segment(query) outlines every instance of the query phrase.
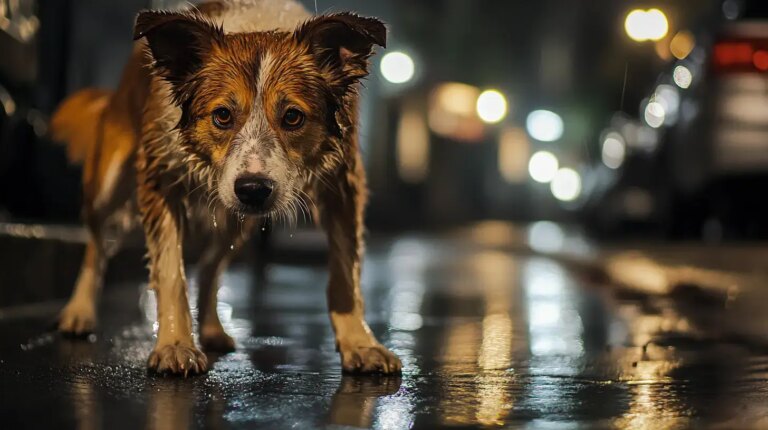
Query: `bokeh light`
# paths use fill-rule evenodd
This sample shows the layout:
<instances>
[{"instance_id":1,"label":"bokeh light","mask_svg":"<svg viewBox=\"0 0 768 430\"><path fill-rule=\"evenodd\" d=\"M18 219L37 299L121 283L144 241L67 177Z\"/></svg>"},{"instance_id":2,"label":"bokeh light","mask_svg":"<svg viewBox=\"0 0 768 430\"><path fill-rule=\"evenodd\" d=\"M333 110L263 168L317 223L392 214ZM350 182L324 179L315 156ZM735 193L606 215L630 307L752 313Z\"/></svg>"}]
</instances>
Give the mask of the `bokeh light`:
<instances>
[{"instance_id":1,"label":"bokeh light","mask_svg":"<svg viewBox=\"0 0 768 430\"><path fill-rule=\"evenodd\" d=\"M683 29L675 35L670 42L669 47L671 54L676 58L680 60L686 58L692 51L695 46L695 39L692 33Z\"/></svg>"},{"instance_id":2,"label":"bokeh light","mask_svg":"<svg viewBox=\"0 0 768 430\"><path fill-rule=\"evenodd\" d=\"M760 49L755 51L753 55L753 63L756 68L761 71L768 71L768 51Z\"/></svg>"},{"instance_id":3,"label":"bokeh light","mask_svg":"<svg viewBox=\"0 0 768 430\"><path fill-rule=\"evenodd\" d=\"M528 137L523 129L519 127L505 127L501 132L499 136L498 159L498 169L500 174L505 181L511 183L518 183L527 180L527 166L530 148L530 144Z\"/></svg>"},{"instance_id":4,"label":"bokeh light","mask_svg":"<svg viewBox=\"0 0 768 430\"><path fill-rule=\"evenodd\" d=\"M557 173L559 165L557 157L549 151L538 151L531 156L528 165L528 170L531 177L534 181L541 183L547 183L552 181Z\"/></svg>"},{"instance_id":5,"label":"bokeh light","mask_svg":"<svg viewBox=\"0 0 768 430\"><path fill-rule=\"evenodd\" d=\"M535 139L540 141L549 142L556 141L562 137L564 130L563 120L559 115L551 111L545 110L537 110L530 113L526 120L526 128L529 134Z\"/></svg>"},{"instance_id":6,"label":"bokeh light","mask_svg":"<svg viewBox=\"0 0 768 430\"><path fill-rule=\"evenodd\" d=\"M644 112L644 117L645 121L649 126L653 128L657 128L661 127L664 123L666 115L665 109L662 104L656 101L650 101L646 106Z\"/></svg>"},{"instance_id":7,"label":"bokeh light","mask_svg":"<svg viewBox=\"0 0 768 430\"><path fill-rule=\"evenodd\" d=\"M658 9L653 9L645 10L635 9L628 14L625 20L625 30L627 34L632 40L640 42L648 40L657 41L662 39L667 35L669 28L669 24L667 18L663 12Z\"/></svg>"},{"instance_id":8,"label":"bokeh light","mask_svg":"<svg viewBox=\"0 0 768 430\"><path fill-rule=\"evenodd\" d=\"M606 134L602 142L602 146L601 157L604 164L611 169L618 169L624 162L626 155L626 144L623 137L618 132L611 132Z\"/></svg>"},{"instance_id":9,"label":"bokeh light","mask_svg":"<svg viewBox=\"0 0 768 430\"><path fill-rule=\"evenodd\" d=\"M503 94L496 90L486 90L481 93L476 102L476 111L481 120L487 123L497 123L505 117L507 113L507 101Z\"/></svg>"},{"instance_id":10,"label":"bokeh light","mask_svg":"<svg viewBox=\"0 0 768 430\"><path fill-rule=\"evenodd\" d=\"M383 77L388 81L395 84L402 84L408 82L413 78L415 71L415 65L413 59L408 55L402 52L395 51L386 54L382 57L380 65L380 70Z\"/></svg>"},{"instance_id":11,"label":"bokeh light","mask_svg":"<svg viewBox=\"0 0 768 430\"><path fill-rule=\"evenodd\" d=\"M723 2L722 7L723 16L729 20L734 20L738 18L741 11L741 7L739 4L738 0L727 0Z\"/></svg>"},{"instance_id":12,"label":"bokeh light","mask_svg":"<svg viewBox=\"0 0 768 430\"><path fill-rule=\"evenodd\" d=\"M687 89L691 85L693 78L692 72L687 67L682 65L679 65L674 68L673 73L673 80L677 86L683 89Z\"/></svg>"},{"instance_id":13,"label":"bokeh light","mask_svg":"<svg viewBox=\"0 0 768 430\"><path fill-rule=\"evenodd\" d=\"M446 82L437 85L430 95L428 105L428 122L430 129L439 135L463 142L479 142L484 136L484 124L476 114L476 105L480 92L477 87L459 82Z\"/></svg>"},{"instance_id":14,"label":"bokeh light","mask_svg":"<svg viewBox=\"0 0 768 430\"><path fill-rule=\"evenodd\" d=\"M575 170L568 168L562 168L557 171L550 185L551 191L555 198L561 201L567 202L576 200L580 196L582 187L581 182L581 176Z\"/></svg>"},{"instance_id":15,"label":"bokeh light","mask_svg":"<svg viewBox=\"0 0 768 430\"><path fill-rule=\"evenodd\" d=\"M419 104L411 101L404 104L398 124L396 134L396 153L397 167L400 178L407 183L419 183L426 179L429 169L430 147L430 136L426 118Z\"/></svg>"}]
</instances>

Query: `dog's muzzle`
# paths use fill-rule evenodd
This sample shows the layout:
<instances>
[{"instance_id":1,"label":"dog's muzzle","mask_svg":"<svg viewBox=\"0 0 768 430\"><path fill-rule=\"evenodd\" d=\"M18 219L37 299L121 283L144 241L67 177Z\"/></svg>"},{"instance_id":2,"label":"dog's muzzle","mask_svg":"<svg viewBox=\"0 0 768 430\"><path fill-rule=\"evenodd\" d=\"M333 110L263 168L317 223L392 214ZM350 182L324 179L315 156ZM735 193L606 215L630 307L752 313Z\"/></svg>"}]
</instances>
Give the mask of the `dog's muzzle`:
<instances>
[{"instance_id":1,"label":"dog's muzzle","mask_svg":"<svg viewBox=\"0 0 768 430\"><path fill-rule=\"evenodd\" d=\"M273 192L275 187L274 181L262 176L254 175L242 176L236 179L234 185L234 191L236 196L249 212L264 212L269 211L274 202L276 193Z\"/></svg>"}]
</instances>

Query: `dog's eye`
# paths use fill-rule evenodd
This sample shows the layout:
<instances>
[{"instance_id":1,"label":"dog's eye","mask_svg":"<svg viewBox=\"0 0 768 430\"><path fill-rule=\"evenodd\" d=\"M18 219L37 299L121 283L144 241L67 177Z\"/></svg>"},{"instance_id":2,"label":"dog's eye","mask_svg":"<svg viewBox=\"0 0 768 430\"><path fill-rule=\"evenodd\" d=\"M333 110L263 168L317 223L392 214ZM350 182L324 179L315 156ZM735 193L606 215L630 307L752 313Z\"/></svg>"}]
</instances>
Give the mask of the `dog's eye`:
<instances>
[{"instance_id":1,"label":"dog's eye","mask_svg":"<svg viewBox=\"0 0 768 430\"><path fill-rule=\"evenodd\" d=\"M233 117L229 109L223 107L219 107L214 110L212 116L214 125L221 129L227 129L231 127L233 123Z\"/></svg>"},{"instance_id":2,"label":"dog's eye","mask_svg":"<svg viewBox=\"0 0 768 430\"><path fill-rule=\"evenodd\" d=\"M305 116L302 112L297 109L293 108L289 108L284 114L282 120L282 124L284 128L289 130L293 130L297 129L303 125Z\"/></svg>"}]
</instances>

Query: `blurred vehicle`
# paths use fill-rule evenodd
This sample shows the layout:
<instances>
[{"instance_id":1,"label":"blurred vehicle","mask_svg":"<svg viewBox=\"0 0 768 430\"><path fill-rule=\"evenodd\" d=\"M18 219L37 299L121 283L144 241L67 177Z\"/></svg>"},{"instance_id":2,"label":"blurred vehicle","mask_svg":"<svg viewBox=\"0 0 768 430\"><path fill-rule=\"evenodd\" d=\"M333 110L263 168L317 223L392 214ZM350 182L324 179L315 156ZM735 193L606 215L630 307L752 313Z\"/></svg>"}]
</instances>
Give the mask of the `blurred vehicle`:
<instances>
[{"instance_id":1,"label":"blurred vehicle","mask_svg":"<svg viewBox=\"0 0 768 430\"><path fill-rule=\"evenodd\" d=\"M722 235L735 236L765 234L763 220L768 213L768 204L758 191L768 184L768 6L764 1L736 2L726 1L723 8L726 21L701 57L701 63L678 64L673 70L671 78L681 90L679 121L671 128L667 137L670 184L679 198L670 209L670 226L673 233L691 231L686 224L691 220L703 227L707 223ZM679 67L689 67L691 76L689 88L684 88L689 80ZM706 213L706 219L690 212L700 206Z\"/></svg>"},{"instance_id":2,"label":"blurred vehicle","mask_svg":"<svg viewBox=\"0 0 768 430\"><path fill-rule=\"evenodd\" d=\"M660 75L652 92L641 104L638 118L615 116L601 136L600 142L605 180L600 192L591 197L589 209L602 229L614 230L630 224L652 225L673 237L705 237L713 239L765 236L768 232L764 220L768 214L768 202L760 191L768 187L768 4L763 1L742 1L728 0L723 3L724 20L717 24L714 32L710 29L701 32L686 54Z\"/></svg>"},{"instance_id":3,"label":"blurred vehicle","mask_svg":"<svg viewBox=\"0 0 768 430\"><path fill-rule=\"evenodd\" d=\"M664 195L665 181L658 153L660 131L649 126L640 120L623 113L617 113L612 116L607 127L599 135L600 163L592 166L585 178L589 186L585 187L585 200L583 206L584 217L588 225L594 232L607 235L629 231L640 231L657 230L661 227L665 212L662 201L667 201L669 197Z\"/></svg>"}]
</instances>

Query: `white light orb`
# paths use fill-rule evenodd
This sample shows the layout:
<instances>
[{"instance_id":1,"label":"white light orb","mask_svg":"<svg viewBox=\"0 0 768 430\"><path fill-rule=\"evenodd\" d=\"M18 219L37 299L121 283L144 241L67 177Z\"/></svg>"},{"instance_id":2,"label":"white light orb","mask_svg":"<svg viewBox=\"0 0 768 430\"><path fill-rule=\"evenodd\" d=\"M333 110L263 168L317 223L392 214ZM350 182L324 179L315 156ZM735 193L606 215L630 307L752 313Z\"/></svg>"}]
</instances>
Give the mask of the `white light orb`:
<instances>
[{"instance_id":1,"label":"white light orb","mask_svg":"<svg viewBox=\"0 0 768 430\"><path fill-rule=\"evenodd\" d=\"M507 115L507 101L503 94L496 90L486 90L481 93L476 102L476 111L481 120L487 123L498 123Z\"/></svg>"},{"instance_id":2,"label":"white light orb","mask_svg":"<svg viewBox=\"0 0 768 430\"><path fill-rule=\"evenodd\" d=\"M627 34L632 40L640 42L649 40L656 41L663 39L667 34L669 30L669 23L665 14L660 9L653 9L645 10L635 9L628 14L625 20L625 30Z\"/></svg>"},{"instance_id":3,"label":"white light orb","mask_svg":"<svg viewBox=\"0 0 768 430\"><path fill-rule=\"evenodd\" d=\"M604 137L602 144L602 162L608 167L612 169L618 169L624 162L626 155L626 145L622 136L618 133L614 132L610 132Z\"/></svg>"},{"instance_id":4,"label":"white light orb","mask_svg":"<svg viewBox=\"0 0 768 430\"><path fill-rule=\"evenodd\" d=\"M647 103L644 113L644 117L645 121L650 127L654 128L658 128L663 125L665 120L666 114L664 107L661 103L654 101Z\"/></svg>"},{"instance_id":5,"label":"white light orb","mask_svg":"<svg viewBox=\"0 0 768 430\"><path fill-rule=\"evenodd\" d=\"M526 128L529 134L535 139L540 141L549 142L555 141L559 139L563 136L564 126L562 118L557 114L551 111L545 110L537 110L530 113L526 120Z\"/></svg>"},{"instance_id":6,"label":"white light orb","mask_svg":"<svg viewBox=\"0 0 768 430\"><path fill-rule=\"evenodd\" d=\"M651 9L646 12L646 34L648 40L657 41L663 39L668 34L669 24L666 16L660 9Z\"/></svg>"},{"instance_id":7,"label":"white light orb","mask_svg":"<svg viewBox=\"0 0 768 430\"><path fill-rule=\"evenodd\" d=\"M553 180L558 171L559 163L557 157L549 151L538 151L531 156L528 165L528 170L531 177L534 181L541 183L547 183Z\"/></svg>"},{"instance_id":8,"label":"white light orb","mask_svg":"<svg viewBox=\"0 0 768 430\"><path fill-rule=\"evenodd\" d=\"M391 83L398 84L402 84L408 82L413 78L415 71L415 65L413 59L408 55L402 52L394 51L386 54L381 58L380 69L381 73L384 78Z\"/></svg>"},{"instance_id":9,"label":"white light orb","mask_svg":"<svg viewBox=\"0 0 768 430\"><path fill-rule=\"evenodd\" d=\"M560 168L557 172L550 185L551 192L555 198L561 201L566 202L574 201L580 196L582 188L581 177L575 170L568 168Z\"/></svg>"},{"instance_id":10,"label":"white light orb","mask_svg":"<svg viewBox=\"0 0 768 430\"><path fill-rule=\"evenodd\" d=\"M692 82L693 78L692 72L687 67L682 65L679 65L674 68L673 73L673 79L676 85L681 88L685 89L689 88Z\"/></svg>"}]
</instances>

